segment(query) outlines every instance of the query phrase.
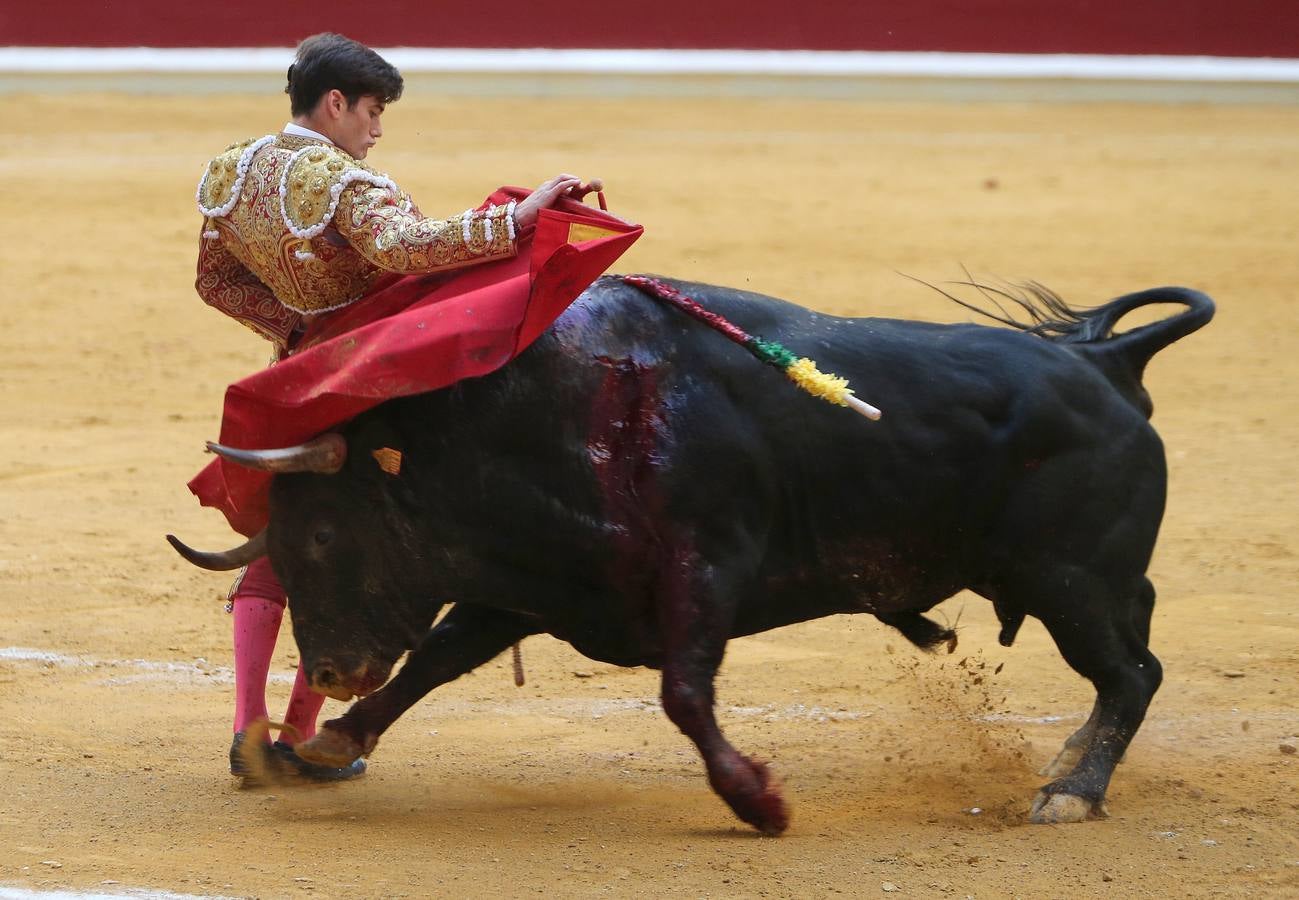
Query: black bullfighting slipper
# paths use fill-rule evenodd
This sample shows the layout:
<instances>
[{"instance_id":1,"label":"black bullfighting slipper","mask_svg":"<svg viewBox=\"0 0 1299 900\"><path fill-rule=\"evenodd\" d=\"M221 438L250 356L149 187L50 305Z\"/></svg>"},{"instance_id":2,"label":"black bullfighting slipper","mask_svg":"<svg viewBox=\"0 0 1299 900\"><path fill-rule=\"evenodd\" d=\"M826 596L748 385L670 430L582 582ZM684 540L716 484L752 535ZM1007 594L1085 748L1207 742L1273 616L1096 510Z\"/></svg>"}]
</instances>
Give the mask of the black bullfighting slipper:
<instances>
[{"instance_id":1,"label":"black bullfighting slipper","mask_svg":"<svg viewBox=\"0 0 1299 900\"><path fill-rule=\"evenodd\" d=\"M248 784L262 785L303 780L319 783L345 781L365 774L366 764L362 758L342 767L329 767L311 763L299 757L291 746L279 741L269 744L259 741L261 752L254 751L252 744L245 746L247 732L236 732L233 738L229 754L230 772Z\"/></svg>"}]
</instances>

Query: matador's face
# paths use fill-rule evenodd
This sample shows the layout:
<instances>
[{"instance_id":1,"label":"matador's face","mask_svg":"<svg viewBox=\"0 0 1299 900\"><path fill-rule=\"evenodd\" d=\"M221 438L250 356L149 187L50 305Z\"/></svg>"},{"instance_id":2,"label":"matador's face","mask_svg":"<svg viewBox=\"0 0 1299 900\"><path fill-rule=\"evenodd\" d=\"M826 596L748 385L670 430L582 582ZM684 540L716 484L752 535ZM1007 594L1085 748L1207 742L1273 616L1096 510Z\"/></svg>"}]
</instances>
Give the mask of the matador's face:
<instances>
[{"instance_id":1,"label":"matador's face","mask_svg":"<svg viewBox=\"0 0 1299 900\"><path fill-rule=\"evenodd\" d=\"M385 109L384 105L376 96L363 96L352 106L343 106L334 122L334 133L329 136L336 144L354 158L360 160L365 158L369 150L382 135L381 117Z\"/></svg>"}]
</instances>

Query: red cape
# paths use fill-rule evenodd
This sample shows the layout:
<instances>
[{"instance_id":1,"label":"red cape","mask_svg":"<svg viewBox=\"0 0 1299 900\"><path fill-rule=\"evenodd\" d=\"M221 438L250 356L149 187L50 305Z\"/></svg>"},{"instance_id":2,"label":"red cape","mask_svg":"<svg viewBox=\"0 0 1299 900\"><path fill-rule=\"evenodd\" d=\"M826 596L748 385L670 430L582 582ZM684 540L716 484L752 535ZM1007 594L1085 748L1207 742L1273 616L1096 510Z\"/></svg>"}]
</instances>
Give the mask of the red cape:
<instances>
[{"instance_id":1,"label":"red cape","mask_svg":"<svg viewBox=\"0 0 1299 900\"><path fill-rule=\"evenodd\" d=\"M305 337L301 349L276 365L228 386L219 442L248 450L297 445L389 399L438 389L497 370L527 347L642 234L643 228L574 201L563 201L542 213L532 236L521 240L517 257L471 267L450 277L441 274L387 278L365 300L317 324ZM218 508L236 531L251 537L268 522L268 491L272 476L217 458L188 484L203 505ZM527 195L517 188L501 188L486 203L502 203Z\"/></svg>"}]
</instances>

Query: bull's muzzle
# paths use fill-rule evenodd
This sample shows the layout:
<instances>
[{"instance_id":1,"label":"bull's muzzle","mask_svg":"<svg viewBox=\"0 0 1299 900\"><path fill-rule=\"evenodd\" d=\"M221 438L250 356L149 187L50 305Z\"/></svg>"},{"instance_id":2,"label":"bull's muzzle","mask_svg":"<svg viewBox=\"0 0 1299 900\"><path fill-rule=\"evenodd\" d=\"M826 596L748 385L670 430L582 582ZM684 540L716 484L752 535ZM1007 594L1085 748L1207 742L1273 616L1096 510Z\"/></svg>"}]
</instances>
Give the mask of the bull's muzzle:
<instances>
[{"instance_id":1,"label":"bull's muzzle","mask_svg":"<svg viewBox=\"0 0 1299 900\"><path fill-rule=\"evenodd\" d=\"M311 667L309 682L312 689L316 692L340 701L348 701L354 697L364 697L381 687L387 679L392 667L379 664L365 663L347 670L330 660L322 660Z\"/></svg>"}]
</instances>

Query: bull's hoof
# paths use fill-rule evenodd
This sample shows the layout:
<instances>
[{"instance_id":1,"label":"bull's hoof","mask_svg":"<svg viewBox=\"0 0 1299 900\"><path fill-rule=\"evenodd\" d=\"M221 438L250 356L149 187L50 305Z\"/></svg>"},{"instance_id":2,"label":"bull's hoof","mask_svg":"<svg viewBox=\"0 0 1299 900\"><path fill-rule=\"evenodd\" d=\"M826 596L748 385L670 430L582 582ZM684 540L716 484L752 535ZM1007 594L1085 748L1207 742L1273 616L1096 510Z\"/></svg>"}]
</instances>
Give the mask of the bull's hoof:
<instances>
[{"instance_id":1,"label":"bull's hoof","mask_svg":"<svg viewBox=\"0 0 1299 900\"><path fill-rule=\"evenodd\" d=\"M782 796L779 782L764 763L741 757L745 770L731 772L726 779L714 782L713 787L728 803L739 818L769 836L777 836L788 828L790 816Z\"/></svg>"},{"instance_id":2,"label":"bull's hoof","mask_svg":"<svg viewBox=\"0 0 1299 900\"><path fill-rule=\"evenodd\" d=\"M321 766L338 767L350 766L366 753L366 749L345 733L331 728L326 724L310 739L295 746L296 754L308 762Z\"/></svg>"},{"instance_id":3,"label":"bull's hoof","mask_svg":"<svg viewBox=\"0 0 1299 900\"><path fill-rule=\"evenodd\" d=\"M754 800L755 816L749 820L762 834L773 837L782 834L788 827L790 819L788 809L780 793L775 790L768 790Z\"/></svg>"},{"instance_id":4,"label":"bull's hoof","mask_svg":"<svg viewBox=\"0 0 1299 900\"><path fill-rule=\"evenodd\" d=\"M1034 824L1054 824L1075 823L1108 816L1108 811L1103 800L1094 801L1075 795L1063 793L1049 794L1044 790L1039 792L1034 801L1030 814L1030 821Z\"/></svg>"}]
</instances>

